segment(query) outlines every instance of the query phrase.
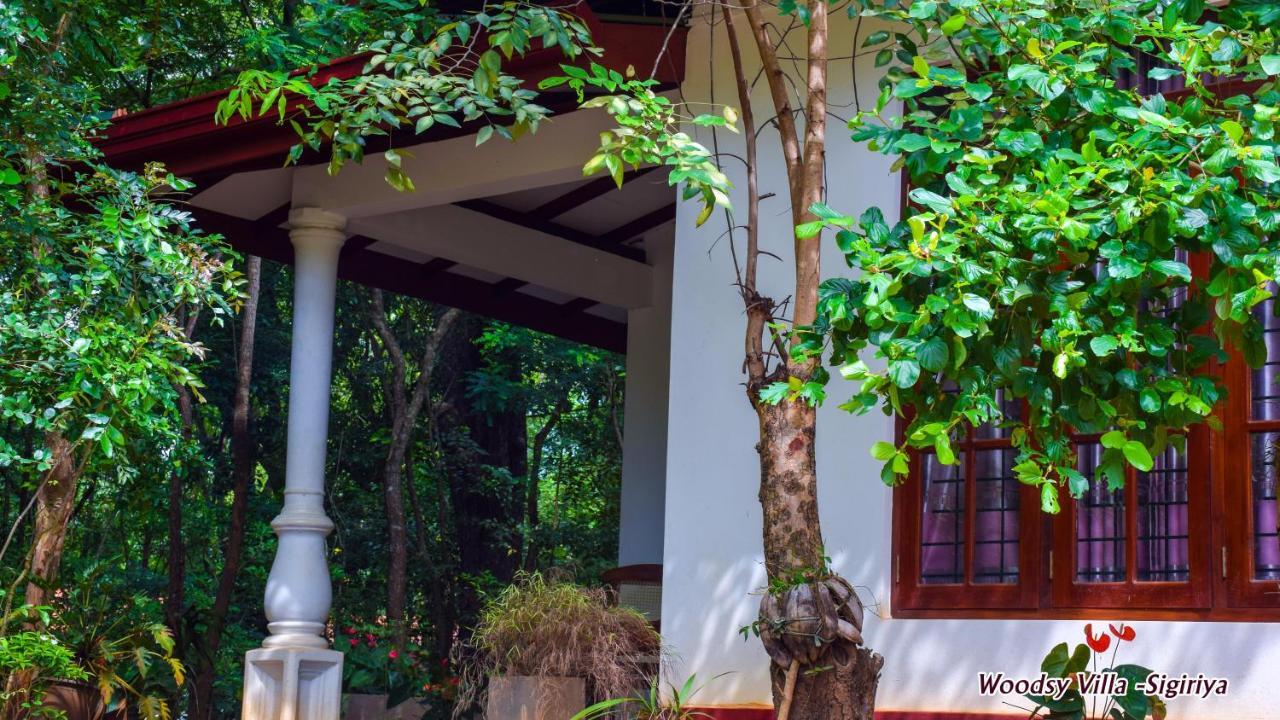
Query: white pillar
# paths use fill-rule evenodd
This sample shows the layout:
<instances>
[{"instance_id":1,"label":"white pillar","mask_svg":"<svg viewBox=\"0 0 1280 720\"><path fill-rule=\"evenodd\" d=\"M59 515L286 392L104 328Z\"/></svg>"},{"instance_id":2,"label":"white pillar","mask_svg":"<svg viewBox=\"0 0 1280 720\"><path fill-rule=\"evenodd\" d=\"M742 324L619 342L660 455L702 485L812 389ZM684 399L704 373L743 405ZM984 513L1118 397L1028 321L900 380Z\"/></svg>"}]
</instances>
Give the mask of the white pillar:
<instances>
[{"instance_id":1,"label":"white pillar","mask_svg":"<svg viewBox=\"0 0 1280 720\"><path fill-rule=\"evenodd\" d=\"M242 720L337 720L340 708L342 653L330 649L324 635L332 597L325 538L334 526L323 510L324 476L330 393L334 314L338 256L344 240L344 217L315 208L301 208L290 213L290 237L295 250L295 279L284 508L271 523L279 539L276 555L267 581L265 607L269 633L261 648L247 653Z\"/></svg>"},{"instance_id":2,"label":"white pillar","mask_svg":"<svg viewBox=\"0 0 1280 720\"><path fill-rule=\"evenodd\" d=\"M628 315L623 456L619 541L619 565L662 564L664 551L667 427L668 423L673 237L673 229L665 228L649 234L645 240L647 257L653 268L652 304L648 307L630 310Z\"/></svg>"}]
</instances>

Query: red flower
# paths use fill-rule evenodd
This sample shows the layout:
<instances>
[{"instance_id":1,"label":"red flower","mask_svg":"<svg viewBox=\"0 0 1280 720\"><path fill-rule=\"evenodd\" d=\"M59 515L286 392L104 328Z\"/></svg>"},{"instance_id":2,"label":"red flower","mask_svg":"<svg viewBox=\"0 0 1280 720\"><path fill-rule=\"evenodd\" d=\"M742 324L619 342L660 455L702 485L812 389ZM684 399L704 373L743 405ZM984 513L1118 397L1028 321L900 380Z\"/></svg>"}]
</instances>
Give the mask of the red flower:
<instances>
[{"instance_id":1,"label":"red flower","mask_svg":"<svg viewBox=\"0 0 1280 720\"><path fill-rule=\"evenodd\" d=\"M390 659L395 660L399 658L399 654L397 650L393 649L389 651L388 656Z\"/></svg>"},{"instance_id":2,"label":"red flower","mask_svg":"<svg viewBox=\"0 0 1280 720\"><path fill-rule=\"evenodd\" d=\"M1104 633L1097 636L1092 635L1092 624L1087 624L1084 629L1088 646L1096 653L1104 653L1110 646L1111 640L1110 636Z\"/></svg>"},{"instance_id":3,"label":"red flower","mask_svg":"<svg viewBox=\"0 0 1280 720\"><path fill-rule=\"evenodd\" d=\"M357 630L353 627L349 627L344 630L344 634L351 635L357 635Z\"/></svg>"},{"instance_id":4,"label":"red flower","mask_svg":"<svg viewBox=\"0 0 1280 720\"><path fill-rule=\"evenodd\" d=\"M441 658L440 663L441 667L448 667L450 662L448 658Z\"/></svg>"},{"instance_id":5,"label":"red flower","mask_svg":"<svg viewBox=\"0 0 1280 720\"><path fill-rule=\"evenodd\" d=\"M357 646L359 642L358 638L353 637L349 640L351 648L352 647L356 647Z\"/></svg>"},{"instance_id":6,"label":"red flower","mask_svg":"<svg viewBox=\"0 0 1280 720\"><path fill-rule=\"evenodd\" d=\"M1122 624L1117 628L1115 624L1109 625L1110 632L1122 642L1133 641L1136 636L1136 632L1133 627Z\"/></svg>"},{"instance_id":7,"label":"red flower","mask_svg":"<svg viewBox=\"0 0 1280 720\"><path fill-rule=\"evenodd\" d=\"M457 677L451 677L448 679L448 683L455 686L459 684L459 678Z\"/></svg>"},{"instance_id":8,"label":"red flower","mask_svg":"<svg viewBox=\"0 0 1280 720\"><path fill-rule=\"evenodd\" d=\"M375 636L371 633L366 633L365 636L366 640L371 643L375 642Z\"/></svg>"}]
</instances>

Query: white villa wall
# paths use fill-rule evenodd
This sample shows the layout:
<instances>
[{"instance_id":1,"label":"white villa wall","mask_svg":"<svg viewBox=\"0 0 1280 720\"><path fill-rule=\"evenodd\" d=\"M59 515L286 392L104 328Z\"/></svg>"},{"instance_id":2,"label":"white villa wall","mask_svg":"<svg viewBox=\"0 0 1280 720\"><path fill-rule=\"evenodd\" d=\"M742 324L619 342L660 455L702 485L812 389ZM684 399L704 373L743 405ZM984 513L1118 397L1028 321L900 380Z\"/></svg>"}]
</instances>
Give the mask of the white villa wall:
<instances>
[{"instance_id":1,"label":"white villa wall","mask_svg":"<svg viewBox=\"0 0 1280 720\"><path fill-rule=\"evenodd\" d=\"M764 584L754 420L742 386L743 309L734 289L729 244L718 216L701 229L694 228L695 205L682 203L676 224L666 476L663 634L680 656L669 670L676 680L694 672L705 679L722 672L733 673L712 683L697 700L707 705L768 703L767 659L757 639L745 642L737 630L755 618L758 599L752 592ZM835 408L847 387L834 380L831 402L820 411L818 449L822 517L828 549L838 570L880 606L865 631L869 643L887 657L878 700L882 709L1009 712L997 699L977 696L976 674L983 670L1032 673L1053 643L1081 641L1081 621L902 620L890 618L890 492L879 483L877 463L867 453L873 441L891 438L891 421L880 413L856 418ZM1231 695L1206 701L1181 698L1171 703L1171 719L1259 720L1277 717L1271 694L1280 657L1280 625L1243 623L1137 622L1138 644L1126 647L1121 660L1141 663L1163 671L1228 677ZM853 215L877 204L891 216L899 206L899 181L886 158L854 145L837 120L829 124L830 205ZM696 20L689 39L685 100L736 104L727 43L719 26L714 37L703 20ZM762 246L786 258L792 232L783 200L773 198L762 203ZM853 114L853 73L848 59L832 62L831 111L844 118ZM775 132L762 132L762 192L783 192L785 183ZM776 298L788 295L791 268L766 258L761 263L761 289ZM841 17L833 21L831 56L853 55L861 41L853 39L853 23ZM874 103L877 91L870 54L857 62L858 95L864 104ZM829 239L824 241L825 277L845 266ZM720 150L742 154L741 136L720 132ZM726 162L736 186L746 187L740 163ZM767 108L767 90L760 80L756 108ZM797 30L790 47L799 53L805 44ZM864 23L862 38L874 29ZM746 204L741 191L734 202Z\"/></svg>"},{"instance_id":2,"label":"white villa wall","mask_svg":"<svg viewBox=\"0 0 1280 720\"><path fill-rule=\"evenodd\" d=\"M645 238L647 258L653 269L652 303L648 306L628 311L624 431L618 565L661 564L663 559L667 432L673 247L674 229L668 224Z\"/></svg>"}]
</instances>

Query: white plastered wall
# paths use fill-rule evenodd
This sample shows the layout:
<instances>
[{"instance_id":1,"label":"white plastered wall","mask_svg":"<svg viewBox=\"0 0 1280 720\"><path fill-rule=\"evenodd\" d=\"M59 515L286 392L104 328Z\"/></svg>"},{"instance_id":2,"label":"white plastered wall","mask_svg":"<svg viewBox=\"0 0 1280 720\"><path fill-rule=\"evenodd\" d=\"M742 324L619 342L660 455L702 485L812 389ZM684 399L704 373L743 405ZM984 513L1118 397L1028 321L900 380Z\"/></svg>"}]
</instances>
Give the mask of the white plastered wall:
<instances>
[{"instance_id":1,"label":"white plastered wall","mask_svg":"<svg viewBox=\"0 0 1280 720\"><path fill-rule=\"evenodd\" d=\"M751 593L763 584L755 418L746 401L741 380L743 317L723 222L718 217L695 229L696 206L683 202L677 217L673 288L664 565L663 635L680 656L668 670L678 680L695 671L700 678L732 673L711 683L697 699L707 705L769 703L768 661L757 640L744 641L738 630L754 618L759 598ZM976 676L981 670L1032 675L1049 646L1082 640L1082 621L890 620L890 492L879 483L878 465L867 453L872 442L891 439L892 422L880 413L855 417L836 409L847 386L837 379L831 385L832 400L819 412L818 453L821 510L827 547L839 572L861 587L864 598L881 603L865 632L869 643L887 657L877 703L881 709L1013 712L997 698L978 697ZM1226 676L1231 684L1229 696L1204 700L1180 698L1169 703L1172 720L1262 720L1276 717L1271 692L1280 658L1280 625L1243 623L1137 622L1138 642L1125 648L1122 659L1174 674ZM887 159L854 144L838 120L831 118L828 131L829 205L852 215L877 204L891 217L899 210L900 184ZM713 38L705 19L695 18L687 49L686 101L737 104L727 42L719 25ZM791 256L788 214L781 198L761 204L762 247L784 258ZM830 111L846 119L853 114L853 71L847 59L831 62ZM761 191L783 193L785 180L775 132L766 129L761 137ZM848 57L874 28L864 21L859 40L854 40L854 23L841 15L832 22L830 55ZM790 293L791 266L766 258L761 261L761 291L778 299ZM857 59L857 88L863 106L873 104L878 91L871 53ZM824 278L842 271L845 265L828 238L824 243ZM719 132L720 150L742 155L741 136ZM755 87L757 115L770 105L763 79ZM740 162L724 163L737 188L746 187ZM799 53L805 44L797 31L789 46ZM749 37L741 39L748 59L754 55ZM742 207L746 195L738 190L734 202Z\"/></svg>"},{"instance_id":2,"label":"white plastered wall","mask_svg":"<svg viewBox=\"0 0 1280 720\"><path fill-rule=\"evenodd\" d=\"M622 566L638 564L662 564L663 558L664 518L666 483L666 463L671 313L673 228L668 225L650 233L645 239L647 259L652 267L651 305L628 311L623 461L618 564Z\"/></svg>"}]
</instances>

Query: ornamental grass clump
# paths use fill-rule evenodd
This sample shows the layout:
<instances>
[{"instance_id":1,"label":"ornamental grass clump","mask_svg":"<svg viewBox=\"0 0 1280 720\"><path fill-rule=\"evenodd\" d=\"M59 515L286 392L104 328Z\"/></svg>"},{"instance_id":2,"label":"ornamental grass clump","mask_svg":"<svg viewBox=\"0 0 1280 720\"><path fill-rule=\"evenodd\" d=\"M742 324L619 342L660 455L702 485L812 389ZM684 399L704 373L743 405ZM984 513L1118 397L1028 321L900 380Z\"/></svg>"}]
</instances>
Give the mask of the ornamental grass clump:
<instances>
[{"instance_id":1,"label":"ornamental grass clump","mask_svg":"<svg viewBox=\"0 0 1280 720\"><path fill-rule=\"evenodd\" d=\"M632 609L615 606L605 588L588 588L537 573L521 574L513 584L486 602L468 647L470 656L464 662L458 712L483 699L487 678L501 676L564 677L584 678L590 698L597 699L627 696L646 686L661 649L660 637L643 615Z\"/></svg>"}]
</instances>

